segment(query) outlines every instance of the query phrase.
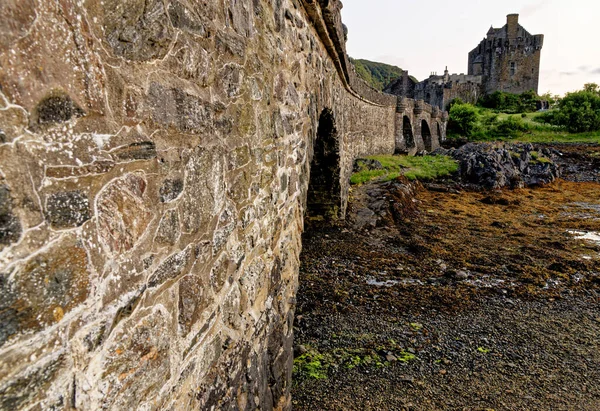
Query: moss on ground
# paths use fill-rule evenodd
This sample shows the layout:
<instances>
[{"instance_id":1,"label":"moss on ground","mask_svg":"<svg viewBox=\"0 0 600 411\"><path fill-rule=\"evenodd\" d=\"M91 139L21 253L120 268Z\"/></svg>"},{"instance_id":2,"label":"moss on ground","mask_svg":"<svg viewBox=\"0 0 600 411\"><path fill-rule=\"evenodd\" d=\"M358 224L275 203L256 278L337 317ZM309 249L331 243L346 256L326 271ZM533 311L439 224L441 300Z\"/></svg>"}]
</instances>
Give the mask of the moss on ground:
<instances>
[{"instance_id":1,"label":"moss on ground","mask_svg":"<svg viewBox=\"0 0 600 411\"><path fill-rule=\"evenodd\" d=\"M378 156L371 156L367 159L379 161L382 165L382 169L364 169L354 173L351 177L351 184L358 185L378 178L382 181L389 181L403 175L410 180L429 180L450 175L458 170L458 162L448 156L415 156L382 155Z\"/></svg>"}]
</instances>

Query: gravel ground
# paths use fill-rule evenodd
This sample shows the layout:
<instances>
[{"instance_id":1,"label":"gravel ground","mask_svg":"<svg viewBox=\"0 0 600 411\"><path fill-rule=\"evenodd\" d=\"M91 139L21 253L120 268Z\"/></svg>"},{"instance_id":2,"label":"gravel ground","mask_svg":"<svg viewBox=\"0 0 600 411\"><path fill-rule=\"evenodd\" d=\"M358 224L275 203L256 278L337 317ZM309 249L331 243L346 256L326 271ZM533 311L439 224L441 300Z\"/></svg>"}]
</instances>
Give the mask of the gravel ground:
<instances>
[{"instance_id":1,"label":"gravel ground","mask_svg":"<svg viewBox=\"0 0 600 411\"><path fill-rule=\"evenodd\" d=\"M351 215L347 224L328 228L311 228L305 233L295 327L295 370L293 386L294 410L600 410L600 245L568 232L591 233L600 232L600 185L594 177L593 159L577 148L567 147L583 159L588 182L578 183L561 180L544 188L492 192L459 192L451 181L433 185L433 191L417 185L401 191L388 184L384 190L415 194L415 200L402 198L409 212L404 213L392 202L398 195L388 195L389 207L365 195L383 190L380 186L365 186L354 190L351 214L369 207L378 218L377 227L357 228ZM565 160L572 176L576 176L577 167Z\"/></svg>"}]
</instances>

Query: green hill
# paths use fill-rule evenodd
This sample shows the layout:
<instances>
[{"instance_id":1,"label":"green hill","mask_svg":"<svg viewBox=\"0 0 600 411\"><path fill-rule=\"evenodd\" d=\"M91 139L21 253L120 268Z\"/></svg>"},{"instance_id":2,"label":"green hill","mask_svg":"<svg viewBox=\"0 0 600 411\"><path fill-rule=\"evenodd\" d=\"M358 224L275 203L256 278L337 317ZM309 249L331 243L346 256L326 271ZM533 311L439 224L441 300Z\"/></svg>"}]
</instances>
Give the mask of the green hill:
<instances>
[{"instance_id":1,"label":"green hill","mask_svg":"<svg viewBox=\"0 0 600 411\"><path fill-rule=\"evenodd\" d=\"M379 90L383 90L385 86L395 79L401 76L404 71L400 68L392 65L361 59L354 59L350 58L350 61L354 64L357 74L375 89Z\"/></svg>"}]
</instances>

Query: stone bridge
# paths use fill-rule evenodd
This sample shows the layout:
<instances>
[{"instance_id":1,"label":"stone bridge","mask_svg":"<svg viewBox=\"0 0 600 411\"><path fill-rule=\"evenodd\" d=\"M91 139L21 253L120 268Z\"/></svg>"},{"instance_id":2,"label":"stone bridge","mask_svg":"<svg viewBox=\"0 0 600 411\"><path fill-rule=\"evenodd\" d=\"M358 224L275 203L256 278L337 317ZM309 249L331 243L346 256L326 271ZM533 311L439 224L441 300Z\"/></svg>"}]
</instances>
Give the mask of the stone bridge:
<instances>
[{"instance_id":1,"label":"stone bridge","mask_svg":"<svg viewBox=\"0 0 600 411\"><path fill-rule=\"evenodd\" d=\"M396 114L396 120L395 149L396 153L414 154L423 150L430 152L438 148L441 142L445 140L448 117L448 113L442 111L437 107L429 105L422 100L416 100L399 97Z\"/></svg>"},{"instance_id":2,"label":"stone bridge","mask_svg":"<svg viewBox=\"0 0 600 411\"><path fill-rule=\"evenodd\" d=\"M3 0L0 9L0 157L0 409L144 409L151 410L226 409L289 409L292 362L292 329L304 217L344 217L353 160L358 156L434 148L445 131L445 116L425 105L376 92L356 77L346 54L338 1L290 0L60 0Z\"/></svg>"}]
</instances>

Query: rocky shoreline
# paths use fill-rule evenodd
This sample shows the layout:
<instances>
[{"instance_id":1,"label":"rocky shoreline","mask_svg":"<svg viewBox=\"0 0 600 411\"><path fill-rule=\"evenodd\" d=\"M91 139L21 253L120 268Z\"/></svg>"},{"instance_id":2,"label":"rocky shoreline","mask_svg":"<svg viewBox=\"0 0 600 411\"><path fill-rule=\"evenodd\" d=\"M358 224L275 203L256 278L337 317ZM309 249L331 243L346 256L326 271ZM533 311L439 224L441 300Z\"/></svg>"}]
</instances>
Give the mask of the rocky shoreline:
<instances>
[{"instance_id":1,"label":"rocky shoreline","mask_svg":"<svg viewBox=\"0 0 600 411\"><path fill-rule=\"evenodd\" d=\"M512 164L519 166L511 152L520 152L519 159L531 169L532 151L551 160L550 175L560 172L562 177L543 185L536 170L511 189L485 189L467 180L462 173L450 179L422 184L401 180L371 184L353 190L348 221L336 227L309 229L304 236L295 327L296 364L293 390L294 410L425 410L460 409L471 410L574 409L591 410L600 409L600 340L600 245L583 234L600 232L600 182L596 161L600 147L573 145L498 147L509 152ZM507 158L495 148L449 151L475 165L477 158ZM502 180L487 172L488 182Z\"/></svg>"}]
</instances>

